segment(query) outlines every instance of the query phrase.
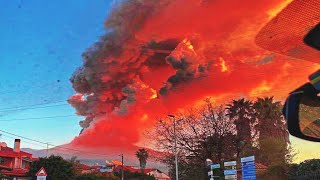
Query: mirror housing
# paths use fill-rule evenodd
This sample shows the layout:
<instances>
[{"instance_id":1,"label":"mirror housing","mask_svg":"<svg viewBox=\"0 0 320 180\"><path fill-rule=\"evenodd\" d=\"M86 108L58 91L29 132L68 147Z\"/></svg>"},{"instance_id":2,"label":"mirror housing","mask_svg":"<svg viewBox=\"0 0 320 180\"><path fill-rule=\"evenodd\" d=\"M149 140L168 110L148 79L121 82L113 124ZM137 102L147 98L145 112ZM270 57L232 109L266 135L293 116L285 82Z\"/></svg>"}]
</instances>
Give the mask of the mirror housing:
<instances>
[{"instance_id":1,"label":"mirror housing","mask_svg":"<svg viewBox=\"0 0 320 180\"><path fill-rule=\"evenodd\" d=\"M320 142L320 137L314 137L305 135L301 130L300 125L299 112L300 112L299 108L301 103L301 98L306 97L317 100L320 105L320 100L318 96L316 95L320 92L310 83L305 84L294 91L290 93L289 97L287 99L283 108L283 114L287 120L288 128L290 134L294 136L305 140L317 142Z\"/></svg>"}]
</instances>

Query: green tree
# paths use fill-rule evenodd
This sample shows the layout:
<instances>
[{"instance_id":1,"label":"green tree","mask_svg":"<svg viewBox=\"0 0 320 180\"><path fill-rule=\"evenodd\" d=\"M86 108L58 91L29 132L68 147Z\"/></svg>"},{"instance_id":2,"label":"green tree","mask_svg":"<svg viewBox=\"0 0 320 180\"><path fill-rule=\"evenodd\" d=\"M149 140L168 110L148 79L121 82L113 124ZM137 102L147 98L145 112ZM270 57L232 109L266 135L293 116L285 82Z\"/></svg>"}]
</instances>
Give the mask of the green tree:
<instances>
[{"instance_id":1,"label":"green tree","mask_svg":"<svg viewBox=\"0 0 320 180\"><path fill-rule=\"evenodd\" d=\"M147 160L149 156L148 152L143 148L141 149L139 149L136 153L136 157L139 159L140 167L142 171L143 173L145 168L146 168Z\"/></svg>"},{"instance_id":2,"label":"green tree","mask_svg":"<svg viewBox=\"0 0 320 180\"><path fill-rule=\"evenodd\" d=\"M257 141L258 145L258 149L256 151L257 161L265 165L280 167L282 167L282 169L286 169L286 166L291 162L294 155L293 150L289 143L289 134L287 130L285 119L283 118L281 110L282 106L280 102L274 102L273 97L266 97L262 98L259 98L255 101L253 106L256 114L257 120L255 128L259 135Z\"/></svg>"},{"instance_id":3,"label":"green tree","mask_svg":"<svg viewBox=\"0 0 320 180\"><path fill-rule=\"evenodd\" d=\"M79 160L78 161L77 156L72 156L69 161L70 162L73 164L74 171L76 175L82 174L81 173L81 164Z\"/></svg>"},{"instance_id":4,"label":"green tree","mask_svg":"<svg viewBox=\"0 0 320 180\"><path fill-rule=\"evenodd\" d=\"M62 157L58 156L51 155L50 157L41 158L40 157L38 161L33 162L30 167L29 176L34 177L35 177L35 174L39 171L41 167L44 167L48 175L48 177L52 180L73 180L75 177L75 172L74 167L72 163L68 161L63 159Z\"/></svg>"},{"instance_id":5,"label":"green tree","mask_svg":"<svg viewBox=\"0 0 320 180\"><path fill-rule=\"evenodd\" d=\"M299 169L298 171L300 175L305 174L319 173L320 171L320 159L309 159L304 161L299 164Z\"/></svg>"},{"instance_id":6,"label":"green tree","mask_svg":"<svg viewBox=\"0 0 320 180\"><path fill-rule=\"evenodd\" d=\"M260 141L258 152L256 154L256 158L260 160L263 159L263 164L269 166L280 166L284 167L288 164L287 163L286 157L289 152L288 151L286 142L282 141L282 140L271 137L267 138L265 138Z\"/></svg>"},{"instance_id":7,"label":"green tree","mask_svg":"<svg viewBox=\"0 0 320 180\"><path fill-rule=\"evenodd\" d=\"M320 172L320 159L309 159L304 161L299 164L291 164L289 167L289 178L296 179L319 179L318 175Z\"/></svg>"}]
</instances>

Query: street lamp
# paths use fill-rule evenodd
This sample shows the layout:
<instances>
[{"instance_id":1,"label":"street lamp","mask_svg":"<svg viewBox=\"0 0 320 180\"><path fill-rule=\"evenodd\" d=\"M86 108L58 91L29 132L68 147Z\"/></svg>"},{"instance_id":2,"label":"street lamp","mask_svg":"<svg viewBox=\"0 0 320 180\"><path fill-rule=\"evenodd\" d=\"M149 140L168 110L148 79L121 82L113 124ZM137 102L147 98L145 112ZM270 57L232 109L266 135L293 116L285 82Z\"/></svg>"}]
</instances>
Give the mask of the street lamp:
<instances>
[{"instance_id":1,"label":"street lamp","mask_svg":"<svg viewBox=\"0 0 320 180\"><path fill-rule=\"evenodd\" d=\"M213 163L211 159L206 159L206 166L210 166L212 163L213 165Z\"/></svg>"},{"instance_id":2,"label":"street lamp","mask_svg":"<svg viewBox=\"0 0 320 180\"><path fill-rule=\"evenodd\" d=\"M178 173L178 164L177 149L177 145L176 130L176 123L175 116L170 114L169 113L168 117L173 118L174 124L173 123L174 127L174 146L175 158L175 162L176 176L176 180L179 180Z\"/></svg>"}]
</instances>

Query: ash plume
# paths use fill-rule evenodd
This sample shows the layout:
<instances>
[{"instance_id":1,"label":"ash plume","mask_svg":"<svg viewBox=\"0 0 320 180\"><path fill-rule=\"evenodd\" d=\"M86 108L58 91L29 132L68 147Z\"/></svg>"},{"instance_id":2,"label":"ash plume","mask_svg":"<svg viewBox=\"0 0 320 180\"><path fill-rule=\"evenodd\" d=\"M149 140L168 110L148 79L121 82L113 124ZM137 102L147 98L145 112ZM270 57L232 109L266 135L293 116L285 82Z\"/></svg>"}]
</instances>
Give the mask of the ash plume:
<instances>
[{"instance_id":1,"label":"ash plume","mask_svg":"<svg viewBox=\"0 0 320 180\"><path fill-rule=\"evenodd\" d=\"M252 98L262 95L271 94L279 98L283 97L298 83L302 83L307 74L314 69L309 63L289 62L284 57L274 56L269 59L265 58L266 51L259 48L254 44L254 38L259 29L270 19L271 13L280 4L280 0L242 1L232 1L216 0L212 1L186 0L124 0L116 3L105 22L106 33L82 54L83 65L76 70L70 79L76 94L69 98L68 102L76 109L76 114L85 118L79 123L82 129L81 134L73 140L70 144L74 146L109 147L127 147L139 144L144 130L151 128L156 118L168 113L174 113L203 100L204 97L212 96L221 102L238 96ZM287 81L292 72L296 75L295 81ZM283 92L272 93L272 89L284 89ZM284 86L283 81L289 82Z\"/></svg>"}]
</instances>

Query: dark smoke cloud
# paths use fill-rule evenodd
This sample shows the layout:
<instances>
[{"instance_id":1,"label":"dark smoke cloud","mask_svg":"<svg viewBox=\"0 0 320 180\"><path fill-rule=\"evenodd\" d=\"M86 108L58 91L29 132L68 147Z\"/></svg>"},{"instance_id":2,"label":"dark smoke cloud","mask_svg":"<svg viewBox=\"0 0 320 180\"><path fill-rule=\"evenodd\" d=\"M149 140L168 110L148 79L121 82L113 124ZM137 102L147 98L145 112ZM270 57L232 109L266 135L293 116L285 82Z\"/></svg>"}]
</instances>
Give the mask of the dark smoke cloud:
<instances>
[{"instance_id":1,"label":"dark smoke cloud","mask_svg":"<svg viewBox=\"0 0 320 180\"><path fill-rule=\"evenodd\" d=\"M106 32L100 39L83 53L83 66L77 69L70 79L74 89L77 93L67 101L76 109L78 115L83 116L84 120L79 123L83 130L81 135L77 137L70 143L75 146L108 147L126 147L130 145L136 145L141 139L141 132L152 126L155 117L169 113L175 113L180 109L184 109L208 96L214 96L220 98L221 103L225 96L248 95L254 97L256 92L266 94L270 90L283 88L283 82L292 71L297 75L294 81L289 81L285 88L290 89L305 80L301 78L307 71L290 70L292 64L269 57L258 63L246 64L247 60L254 63L258 59L262 60L261 54L267 54L264 50L253 45L253 40L256 32L269 18L268 11L280 2L277 0L267 0L255 1L249 0L228 2L223 0L202 1L196 0L125 0L115 6L105 22Z\"/></svg>"},{"instance_id":2,"label":"dark smoke cloud","mask_svg":"<svg viewBox=\"0 0 320 180\"><path fill-rule=\"evenodd\" d=\"M81 116L85 116L85 119L79 123L82 128L89 128L91 123L95 120L106 114L111 113L126 114L128 106L134 104L136 100L134 85L137 79L141 78L141 71L146 67L151 69L166 66L165 57L169 54L161 52L159 53L153 51L154 49L167 50L171 50L175 48L176 44L176 40L169 40L162 42L151 41L149 42L141 42L134 37L135 32L142 27L146 18L167 5L170 1L140 0L128 0L121 3L114 7L111 13L105 22L105 26L107 30L106 34L102 37L82 54L83 66L76 70L70 79L73 87L79 94L73 96L67 101L77 110L77 114Z\"/></svg>"},{"instance_id":3,"label":"dark smoke cloud","mask_svg":"<svg viewBox=\"0 0 320 180\"><path fill-rule=\"evenodd\" d=\"M211 61L201 64L199 64L199 60L201 62L197 54L195 47L192 42L186 39L184 39L176 48L166 59L167 63L171 65L172 68L176 70L175 74L169 77L164 87L161 88L159 92L162 95L166 95L170 89L174 89L176 87L180 84L190 82L195 79L197 79L206 76L207 72L211 68L213 61Z\"/></svg>"}]
</instances>

